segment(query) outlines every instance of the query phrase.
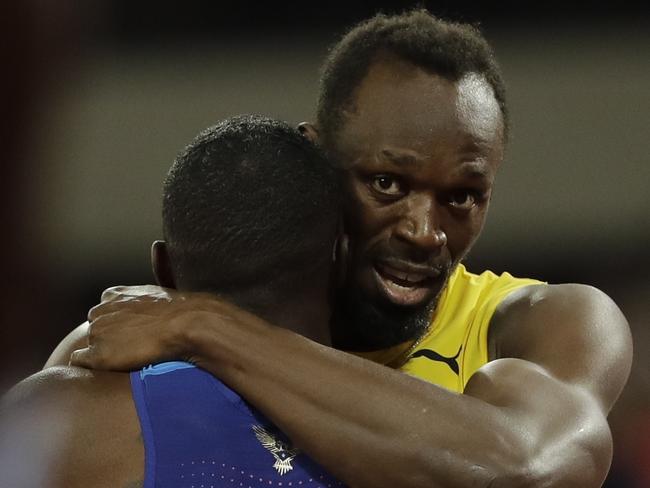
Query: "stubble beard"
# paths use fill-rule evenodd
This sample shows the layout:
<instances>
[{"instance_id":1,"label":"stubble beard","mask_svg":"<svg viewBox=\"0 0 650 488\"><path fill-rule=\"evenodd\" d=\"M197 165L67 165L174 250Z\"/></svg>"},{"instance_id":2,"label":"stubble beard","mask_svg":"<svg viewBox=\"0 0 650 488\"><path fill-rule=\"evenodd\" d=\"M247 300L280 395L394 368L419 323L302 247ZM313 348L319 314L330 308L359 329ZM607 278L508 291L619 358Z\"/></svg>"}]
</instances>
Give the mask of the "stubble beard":
<instances>
[{"instance_id":1,"label":"stubble beard","mask_svg":"<svg viewBox=\"0 0 650 488\"><path fill-rule=\"evenodd\" d=\"M348 286L339 291L335 305L331 324L333 346L339 349L359 352L376 351L419 339L427 330L440 296L446 285L446 282L440 292L426 304L416 307L405 307L387 303L378 306L362 294Z\"/></svg>"}]
</instances>

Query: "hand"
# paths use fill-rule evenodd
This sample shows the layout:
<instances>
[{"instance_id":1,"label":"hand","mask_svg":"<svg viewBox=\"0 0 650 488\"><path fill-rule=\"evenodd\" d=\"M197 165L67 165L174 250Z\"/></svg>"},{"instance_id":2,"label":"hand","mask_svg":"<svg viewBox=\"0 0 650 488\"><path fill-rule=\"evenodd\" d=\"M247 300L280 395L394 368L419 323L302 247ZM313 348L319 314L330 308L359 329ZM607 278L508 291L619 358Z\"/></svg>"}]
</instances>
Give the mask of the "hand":
<instances>
[{"instance_id":1,"label":"hand","mask_svg":"<svg viewBox=\"0 0 650 488\"><path fill-rule=\"evenodd\" d=\"M173 359L194 362L195 358L187 339L187 327L201 311L212 310L223 315L237 308L224 302L218 302L213 295L202 293L184 293L151 285L141 286L120 286L107 289L102 295L100 304L92 308L88 315L89 325L87 337L88 347L73 351L69 364L94 369L127 371L137 369L150 364Z\"/></svg>"}]
</instances>

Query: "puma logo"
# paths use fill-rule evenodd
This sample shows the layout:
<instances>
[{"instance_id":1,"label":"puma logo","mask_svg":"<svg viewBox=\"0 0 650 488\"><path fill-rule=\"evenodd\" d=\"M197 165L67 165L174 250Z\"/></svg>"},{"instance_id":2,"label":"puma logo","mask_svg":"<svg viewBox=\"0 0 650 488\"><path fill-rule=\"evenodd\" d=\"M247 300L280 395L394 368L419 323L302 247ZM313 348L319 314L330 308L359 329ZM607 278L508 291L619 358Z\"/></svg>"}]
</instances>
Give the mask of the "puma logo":
<instances>
[{"instance_id":1,"label":"puma logo","mask_svg":"<svg viewBox=\"0 0 650 488\"><path fill-rule=\"evenodd\" d=\"M457 375L459 375L459 366L457 360L460 354L462 349L462 345L461 345L456 355L452 357L445 357L434 351L429 349L421 349L412 354L409 359L412 359L420 357L424 357L433 361L442 362L448 365L453 372Z\"/></svg>"}]
</instances>

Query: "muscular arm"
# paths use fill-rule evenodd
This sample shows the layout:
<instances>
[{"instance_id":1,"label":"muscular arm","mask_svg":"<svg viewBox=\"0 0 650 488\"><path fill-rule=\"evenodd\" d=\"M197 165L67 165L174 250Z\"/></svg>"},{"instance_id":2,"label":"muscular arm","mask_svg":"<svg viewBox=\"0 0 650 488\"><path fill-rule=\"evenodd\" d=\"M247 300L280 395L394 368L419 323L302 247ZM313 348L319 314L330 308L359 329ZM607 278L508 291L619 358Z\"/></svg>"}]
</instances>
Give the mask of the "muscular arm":
<instances>
[{"instance_id":1,"label":"muscular arm","mask_svg":"<svg viewBox=\"0 0 650 488\"><path fill-rule=\"evenodd\" d=\"M498 357L473 375L462 396L389 369L314 343L293 333L268 325L241 311L236 320L215 316L215 312L186 312L173 315L163 336L169 349L219 376L265 413L300 446L342 480L355 487L502 487L533 486L582 487L599 486L607 473L611 456L611 442L606 416L628 376L632 356L628 327L618 308L604 294L579 284L529 288L503 302L493 320L492 346Z\"/></svg>"}]
</instances>

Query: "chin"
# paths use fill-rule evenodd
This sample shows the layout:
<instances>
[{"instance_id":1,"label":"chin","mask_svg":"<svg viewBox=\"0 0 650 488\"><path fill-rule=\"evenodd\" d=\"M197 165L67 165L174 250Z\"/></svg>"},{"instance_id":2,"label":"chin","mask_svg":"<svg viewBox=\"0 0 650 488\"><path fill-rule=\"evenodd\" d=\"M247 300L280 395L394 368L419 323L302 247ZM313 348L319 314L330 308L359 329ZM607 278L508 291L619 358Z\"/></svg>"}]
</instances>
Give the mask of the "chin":
<instances>
[{"instance_id":1,"label":"chin","mask_svg":"<svg viewBox=\"0 0 650 488\"><path fill-rule=\"evenodd\" d=\"M428 300L418 304L405 306L397 305L388 299L376 294L371 295L364 293L358 287L353 290L342 290L338 297L332 321L332 334L334 345L339 348L354 351L372 351L388 348L409 341L416 340L427 331L437 302L438 293L434 290Z\"/></svg>"}]
</instances>

